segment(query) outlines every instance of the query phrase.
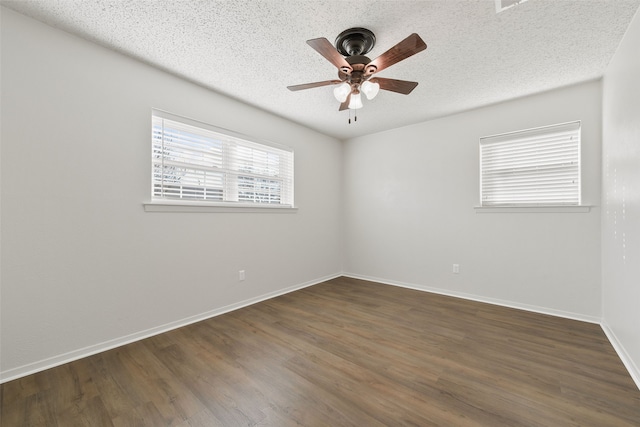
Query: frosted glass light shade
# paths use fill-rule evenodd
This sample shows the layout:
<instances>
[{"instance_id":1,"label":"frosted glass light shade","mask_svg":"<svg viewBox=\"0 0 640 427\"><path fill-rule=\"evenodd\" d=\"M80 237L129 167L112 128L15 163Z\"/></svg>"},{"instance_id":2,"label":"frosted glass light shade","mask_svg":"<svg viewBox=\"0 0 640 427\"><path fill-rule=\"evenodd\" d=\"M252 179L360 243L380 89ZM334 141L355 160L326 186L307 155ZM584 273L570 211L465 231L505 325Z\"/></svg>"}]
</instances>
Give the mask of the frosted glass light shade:
<instances>
[{"instance_id":1,"label":"frosted glass light shade","mask_svg":"<svg viewBox=\"0 0 640 427\"><path fill-rule=\"evenodd\" d=\"M334 97L341 103L345 102L348 96L351 91L351 88L349 84L345 82L343 82L334 88Z\"/></svg>"},{"instance_id":2,"label":"frosted glass light shade","mask_svg":"<svg viewBox=\"0 0 640 427\"><path fill-rule=\"evenodd\" d=\"M366 81L361 84L361 91L364 93L368 100L372 100L378 94L380 87L379 83L375 83L368 81Z\"/></svg>"},{"instance_id":3,"label":"frosted glass light shade","mask_svg":"<svg viewBox=\"0 0 640 427\"><path fill-rule=\"evenodd\" d=\"M352 94L348 108L351 109L359 109L363 107L362 101L360 93L356 93L358 94Z\"/></svg>"}]
</instances>

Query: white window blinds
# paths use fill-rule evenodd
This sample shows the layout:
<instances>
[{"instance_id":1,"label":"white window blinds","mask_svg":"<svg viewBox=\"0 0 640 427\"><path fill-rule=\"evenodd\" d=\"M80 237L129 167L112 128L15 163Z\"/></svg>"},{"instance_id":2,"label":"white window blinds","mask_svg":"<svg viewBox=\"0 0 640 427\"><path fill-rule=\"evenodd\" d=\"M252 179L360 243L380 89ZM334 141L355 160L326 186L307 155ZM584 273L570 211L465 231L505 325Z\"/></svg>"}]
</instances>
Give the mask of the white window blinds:
<instances>
[{"instance_id":1,"label":"white window blinds","mask_svg":"<svg viewBox=\"0 0 640 427\"><path fill-rule=\"evenodd\" d=\"M185 118L154 110L152 117L152 200L174 200L241 205L245 204L278 205L293 206L293 154L291 150L277 147L270 144L249 140L244 136Z\"/></svg>"},{"instance_id":2,"label":"white window blinds","mask_svg":"<svg viewBox=\"0 0 640 427\"><path fill-rule=\"evenodd\" d=\"M480 143L480 186L482 206L548 206L581 205L580 166L580 121L481 138Z\"/></svg>"}]
</instances>

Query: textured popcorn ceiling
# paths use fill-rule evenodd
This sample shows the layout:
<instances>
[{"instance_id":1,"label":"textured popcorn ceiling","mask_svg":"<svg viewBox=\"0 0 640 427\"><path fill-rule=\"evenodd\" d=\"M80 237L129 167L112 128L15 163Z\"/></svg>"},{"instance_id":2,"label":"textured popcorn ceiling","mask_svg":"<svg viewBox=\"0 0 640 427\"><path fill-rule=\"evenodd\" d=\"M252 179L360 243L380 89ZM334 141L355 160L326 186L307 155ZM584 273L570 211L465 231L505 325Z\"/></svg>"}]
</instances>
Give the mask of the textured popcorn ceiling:
<instances>
[{"instance_id":1,"label":"textured popcorn ceiling","mask_svg":"<svg viewBox=\"0 0 640 427\"><path fill-rule=\"evenodd\" d=\"M640 0L530 0L498 14L494 0L387 1L329 1L283 0L279 1L93 0L57 0L15 1L1 0L0 4L31 17L129 55L214 90L341 139L377 132L600 77L603 73L639 5ZM338 112L338 102L333 98L331 85L292 93L285 86L337 78L337 70L304 42L310 38L325 37L332 42L341 31L354 26L366 27L375 33L378 42L368 56L373 59L414 31L427 42L427 50L382 71L378 76L417 81L419 86L408 96L383 91L372 101L364 100L364 108L359 110L357 123L347 124L348 111Z\"/></svg>"}]
</instances>

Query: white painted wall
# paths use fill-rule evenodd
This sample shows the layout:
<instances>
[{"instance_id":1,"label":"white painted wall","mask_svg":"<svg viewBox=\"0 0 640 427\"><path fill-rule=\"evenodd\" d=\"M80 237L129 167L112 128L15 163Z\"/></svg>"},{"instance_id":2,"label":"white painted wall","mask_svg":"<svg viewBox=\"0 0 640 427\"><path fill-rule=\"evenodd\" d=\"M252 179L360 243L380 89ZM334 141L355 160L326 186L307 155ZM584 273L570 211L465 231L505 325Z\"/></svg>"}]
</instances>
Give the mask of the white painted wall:
<instances>
[{"instance_id":1,"label":"white painted wall","mask_svg":"<svg viewBox=\"0 0 640 427\"><path fill-rule=\"evenodd\" d=\"M608 68L603 79L603 204L602 227L603 295L603 326L640 388L640 79L640 56L637 49L640 44L640 13L637 13Z\"/></svg>"},{"instance_id":2,"label":"white painted wall","mask_svg":"<svg viewBox=\"0 0 640 427\"><path fill-rule=\"evenodd\" d=\"M323 280L341 273L341 142L214 93L136 61L7 10L2 10L1 239L2 243L1 370L5 379L105 348L196 316L213 312L283 290ZM144 213L142 202L150 199L150 109L161 109L295 148L297 213L278 214L244 213ZM247 281L238 283L239 269L246 269Z\"/></svg>"},{"instance_id":3,"label":"white painted wall","mask_svg":"<svg viewBox=\"0 0 640 427\"><path fill-rule=\"evenodd\" d=\"M441 292L593 321L599 321L601 305L600 276L600 208L601 83L596 81L471 111L419 124L346 141L344 154L345 204L345 271L348 275ZM479 137L569 121L582 120L583 203L596 206L588 213L476 213L473 207L479 204ZM460 264L460 274L452 274L452 263ZM361 119L366 120L366 111L362 110Z\"/></svg>"}]
</instances>

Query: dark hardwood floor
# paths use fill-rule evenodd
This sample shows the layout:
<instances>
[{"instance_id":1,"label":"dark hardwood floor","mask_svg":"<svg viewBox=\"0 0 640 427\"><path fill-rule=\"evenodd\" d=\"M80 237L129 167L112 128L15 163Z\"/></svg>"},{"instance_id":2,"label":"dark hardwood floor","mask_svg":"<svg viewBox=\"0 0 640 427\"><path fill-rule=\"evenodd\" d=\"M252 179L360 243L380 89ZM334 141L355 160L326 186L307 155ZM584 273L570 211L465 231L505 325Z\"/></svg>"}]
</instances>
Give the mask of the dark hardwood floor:
<instances>
[{"instance_id":1,"label":"dark hardwood floor","mask_svg":"<svg viewBox=\"0 0 640 427\"><path fill-rule=\"evenodd\" d=\"M352 279L340 278L17 380L2 384L1 426L295 426L640 426L640 393L598 325L559 318Z\"/></svg>"}]
</instances>

